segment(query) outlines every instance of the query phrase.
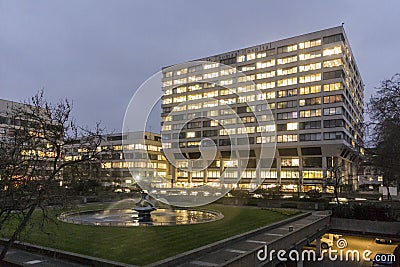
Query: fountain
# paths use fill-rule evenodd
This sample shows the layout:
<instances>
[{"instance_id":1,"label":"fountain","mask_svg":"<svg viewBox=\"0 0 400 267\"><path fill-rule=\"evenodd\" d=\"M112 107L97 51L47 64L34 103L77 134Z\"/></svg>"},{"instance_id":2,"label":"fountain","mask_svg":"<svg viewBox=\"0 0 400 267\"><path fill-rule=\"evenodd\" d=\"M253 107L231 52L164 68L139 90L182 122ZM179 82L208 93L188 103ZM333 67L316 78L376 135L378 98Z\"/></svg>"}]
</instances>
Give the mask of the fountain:
<instances>
[{"instance_id":1,"label":"fountain","mask_svg":"<svg viewBox=\"0 0 400 267\"><path fill-rule=\"evenodd\" d=\"M133 208L134 211L138 212L139 221L140 220L144 221L143 222L147 221L150 222L151 220L151 212L155 210L156 210L155 206L150 200L150 198L148 194L144 191L142 191L141 194L141 200L136 204L140 206L138 206Z\"/></svg>"},{"instance_id":2,"label":"fountain","mask_svg":"<svg viewBox=\"0 0 400 267\"><path fill-rule=\"evenodd\" d=\"M141 192L140 200L137 203L137 199L125 199L112 204L109 208L100 210L91 210L67 212L61 214L58 219L64 222L89 225L110 226L157 226L191 224L195 224L209 222L221 219L224 216L218 211L209 210L194 208L179 208L169 207L165 208L161 207L156 207L150 199L150 196L145 192ZM132 203L136 203L134 207L132 207Z\"/></svg>"}]
</instances>

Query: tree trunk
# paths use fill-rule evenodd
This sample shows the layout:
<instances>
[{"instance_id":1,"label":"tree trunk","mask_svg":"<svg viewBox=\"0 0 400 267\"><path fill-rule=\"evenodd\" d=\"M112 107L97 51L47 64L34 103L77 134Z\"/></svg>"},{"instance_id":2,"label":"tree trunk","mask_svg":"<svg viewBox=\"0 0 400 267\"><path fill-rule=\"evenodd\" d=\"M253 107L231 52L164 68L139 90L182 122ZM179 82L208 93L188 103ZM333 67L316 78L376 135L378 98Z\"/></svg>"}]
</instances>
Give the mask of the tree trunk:
<instances>
[{"instance_id":1,"label":"tree trunk","mask_svg":"<svg viewBox=\"0 0 400 267\"><path fill-rule=\"evenodd\" d=\"M334 190L335 198L338 206L340 204L338 194L338 185L336 185L334 186Z\"/></svg>"},{"instance_id":2,"label":"tree trunk","mask_svg":"<svg viewBox=\"0 0 400 267\"><path fill-rule=\"evenodd\" d=\"M33 213L36 208L36 205L32 205L34 206L31 206L27 213L24 217L20 224L19 224L17 228L14 232L12 236L7 242L4 246L2 251L1 252L0 257L0 261L4 259L6 255L6 254L16 240L19 235L26 226Z\"/></svg>"},{"instance_id":3,"label":"tree trunk","mask_svg":"<svg viewBox=\"0 0 400 267\"><path fill-rule=\"evenodd\" d=\"M387 191L387 199L390 200L391 200L390 188L389 187L391 186L387 185L386 187Z\"/></svg>"}]
</instances>

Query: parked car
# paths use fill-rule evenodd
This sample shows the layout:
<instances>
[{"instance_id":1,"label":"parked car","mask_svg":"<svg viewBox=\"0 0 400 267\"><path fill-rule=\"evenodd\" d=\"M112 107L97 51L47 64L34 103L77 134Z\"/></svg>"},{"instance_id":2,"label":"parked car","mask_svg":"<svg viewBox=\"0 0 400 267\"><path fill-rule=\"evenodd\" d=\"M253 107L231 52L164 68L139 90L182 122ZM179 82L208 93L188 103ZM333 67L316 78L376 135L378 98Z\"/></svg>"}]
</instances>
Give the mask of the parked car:
<instances>
[{"instance_id":1,"label":"parked car","mask_svg":"<svg viewBox=\"0 0 400 267\"><path fill-rule=\"evenodd\" d=\"M381 244L392 244L393 242L393 240L389 238L376 238L375 241L376 243Z\"/></svg>"},{"instance_id":2,"label":"parked car","mask_svg":"<svg viewBox=\"0 0 400 267\"><path fill-rule=\"evenodd\" d=\"M321 237L321 248L323 249L327 249L333 247L333 240L330 239L325 237ZM315 240L310 243L310 246L316 247L316 240Z\"/></svg>"}]
</instances>

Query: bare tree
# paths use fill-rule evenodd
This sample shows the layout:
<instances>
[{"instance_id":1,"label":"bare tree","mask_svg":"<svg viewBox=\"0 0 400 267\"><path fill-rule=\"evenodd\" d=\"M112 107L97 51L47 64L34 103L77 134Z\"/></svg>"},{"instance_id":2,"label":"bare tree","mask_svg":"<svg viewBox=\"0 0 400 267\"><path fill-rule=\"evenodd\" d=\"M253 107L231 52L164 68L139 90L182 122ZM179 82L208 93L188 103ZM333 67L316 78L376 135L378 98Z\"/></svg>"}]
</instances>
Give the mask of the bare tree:
<instances>
[{"instance_id":1,"label":"bare tree","mask_svg":"<svg viewBox=\"0 0 400 267\"><path fill-rule=\"evenodd\" d=\"M9 110L7 116L9 125L6 129L6 133L0 138L0 232L11 229L12 233L0 254L0 262L4 257L9 249L26 227L34 212L40 213L43 221L48 217L48 211L50 207L66 205L68 189L64 185L69 183L70 176L63 177L63 173L67 168L98 160L98 147L101 141L103 131L98 124L93 130L77 126L75 122L71 117L72 106L69 100L61 100L55 104L50 103L44 98L42 90L24 104L15 103ZM77 156L64 160L67 150L72 148L85 152L83 156Z\"/></svg>"},{"instance_id":2,"label":"bare tree","mask_svg":"<svg viewBox=\"0 0 400 267\"><path fill-rule=\"evenodd\" d=\"M327 171L330 175L329 180L330 184L333 186L334 190L334 194L336 201L336 202L339 206L340 203L339 198L339 194L341 190L344 180L346 179L345 174L345 165L341 164L336 160L332 165L331 167L327 169Z\"/></svg>"},{"instance_id":3,"label":"bare tree","mask_svg":"<svg viewBox=\"0 0 400 267\"><path fill-rule=\"evenodd\" d=\"M376 88L376 94L372 96L368 105L368 109L371 120L370 124L372 131L372 143L376 148L376 154L373 161L374 165L383 173L384 185L387 189L388 193L388 199L390 199L389 187L400 184L400 108L400 74L396 74L390 79L385 80L381 82L380 86Z\"/></svg>"}]
</instances>

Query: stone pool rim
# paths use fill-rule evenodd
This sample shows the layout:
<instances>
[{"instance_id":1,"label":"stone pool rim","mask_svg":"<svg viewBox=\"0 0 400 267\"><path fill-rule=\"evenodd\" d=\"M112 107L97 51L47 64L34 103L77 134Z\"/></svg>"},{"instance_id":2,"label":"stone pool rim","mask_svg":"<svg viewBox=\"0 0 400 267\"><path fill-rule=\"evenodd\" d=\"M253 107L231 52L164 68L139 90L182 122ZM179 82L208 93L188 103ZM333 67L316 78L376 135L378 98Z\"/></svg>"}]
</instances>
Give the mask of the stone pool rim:
<instances>
[{"instance_id":1,"label":"stone pool rim","mask_svg":"<svg viewBox=\"0 0 400 267\"><path fill-rule=\"evenodd\" d=\"M57 216L57 219L62 222L67 223L78 225L92 226L111 227L162 227L181 226L185 226L201 224L209 223L218 221L224 218L223 212L216 210L211 209L195 208L179 208L175 207L170 210L176 210L199 211L215 215L215 217L209 220L189 223L175 224L154 224L156 225L148 224L144 224L136 225L128 224L124 222L113 223L109 222L90 222L79 220L74 220L67 217L74 215L86 214L106 211L107 209L94 209L79 211L69 211L63 212ZM119 208L109 209L109 211L126 210L126 208L123 209ZM164 207L159 209L165 209Z\"/></svg>"}]
</instances>

